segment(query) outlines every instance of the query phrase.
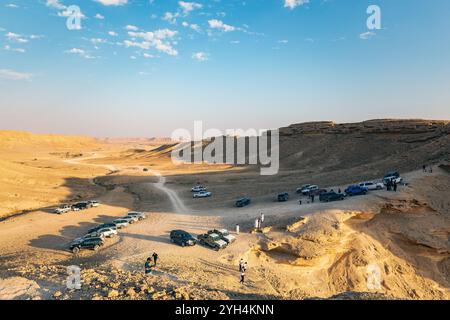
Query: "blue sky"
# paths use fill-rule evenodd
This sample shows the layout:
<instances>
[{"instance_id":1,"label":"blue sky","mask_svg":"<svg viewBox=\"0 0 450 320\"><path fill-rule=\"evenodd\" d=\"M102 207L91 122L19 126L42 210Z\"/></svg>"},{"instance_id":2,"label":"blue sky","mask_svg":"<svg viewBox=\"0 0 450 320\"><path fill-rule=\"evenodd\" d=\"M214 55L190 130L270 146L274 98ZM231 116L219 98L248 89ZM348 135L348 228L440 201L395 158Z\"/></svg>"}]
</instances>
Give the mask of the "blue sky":
<instances>
[{"instance_id":1,"label":"blue sky","mask_svg":"<svg viewBox=\"0 0 450 320\"><path fill-rule=\"evenodd\" d=\"M202 120L207 128L273 128L306 121L327 120L350 122L375 118L419 118L450 119L450 2L442 0L212 0L208 1L142 0L0 0L0 129L23 130L46 133L81 134L100 136L167 136L177 128L192 128L194 120ZM381 30L368 30L366 9L369 5L378 5L381 10ZM80 30L70 30L66 27L67 7L78 5L82 13Z\"/></svg>"}]
</instances>

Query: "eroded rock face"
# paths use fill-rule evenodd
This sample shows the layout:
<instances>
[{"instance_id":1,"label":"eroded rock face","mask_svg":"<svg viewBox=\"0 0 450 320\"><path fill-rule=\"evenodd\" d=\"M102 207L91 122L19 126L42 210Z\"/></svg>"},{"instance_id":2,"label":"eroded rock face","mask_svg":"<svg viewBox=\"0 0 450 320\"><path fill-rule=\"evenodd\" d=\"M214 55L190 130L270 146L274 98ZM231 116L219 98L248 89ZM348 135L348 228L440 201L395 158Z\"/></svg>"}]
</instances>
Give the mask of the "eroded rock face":
<instances>
[{"instance_id":1,"label":"eroded rock face","mask_svg":"<svg viewBox=\"0 0 450 320\"><path fill-rule=\"evenodd\" d=\"M280 134L287 136L297 134L340 134L361 133L365 133L369 134L378 133L421 134L427 133L446 134L450 133L450 121L428 120L398 120L383 119L379 120L371 120L358 123L348 123L338 124L330 121L326 122L313 122L294 124L288 127L280 129Z\"/></svg>"}]
</instances>

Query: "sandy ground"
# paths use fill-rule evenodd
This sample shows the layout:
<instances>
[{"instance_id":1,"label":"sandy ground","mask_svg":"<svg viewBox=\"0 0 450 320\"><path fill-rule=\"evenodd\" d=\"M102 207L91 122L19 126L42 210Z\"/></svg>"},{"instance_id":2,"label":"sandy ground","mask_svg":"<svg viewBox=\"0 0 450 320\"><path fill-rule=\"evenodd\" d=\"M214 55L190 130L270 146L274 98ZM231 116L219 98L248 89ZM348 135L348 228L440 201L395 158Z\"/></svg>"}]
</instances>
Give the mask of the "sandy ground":
<instances>
[{"instance_id":1,"label":"sandy ground","mask_svg":"<svg viewBox=\"0 0 450 320\"><path fill-rule=\"evenodd\" d=\"M227 179L237 179L240 170L217 166L192 166L174 167L168 159L157 156L143 159L123 157L125 148L85 147L82 156L72 157L42 153L39 160L46 169L63 178L64 192L43 185L40 194L43 209L29 210L0 222L0 298L7 299L179 299L286 299L329 298L344 293L367 293L390 298L413 299L449 299L450 249L449 237L450 231L448 190L450 179L447 171L436 168L433 173L411 172L404 176L409 185L400 187L399 192L375 191L364 197L356 197L340 202L298 204L296 195L287 203L278 203L273 200L275 190L269 188L267 194L255 197L253 205L241 209L233 208L231 199L251 193L252 189L239 189L239 180L233 183L234 189L220 189ZM123 215L130 210L149 211L149 219L122 230L119 237L107 241L107 245L97 252L86 251L77 256L67 251L68 243L95 225ZM234 244L219 252L200 246L182 248L169 243L169 231L175 229L183 229L197 235L210 229L224 227L234 231L236 223L242 228ZM101 207L60 215L52 214L50 208L73 199L94 198L102 203ZM65 266L80 265L87 286L77 291L65 290ZM143 280L142 271L144 260L155 251L160 257L157 270L151 278ZM192 199L190 188L198 181L207 184L215 195L207 199ZM239 284L238 261L242 258L249 262L246 285ZM251 233L254 220L263 211L266 217L264 233ZM262 189L261 185L255 184L254 189ZM75 180L67 184L68 177Z\"/></svg>"}]
</instances>

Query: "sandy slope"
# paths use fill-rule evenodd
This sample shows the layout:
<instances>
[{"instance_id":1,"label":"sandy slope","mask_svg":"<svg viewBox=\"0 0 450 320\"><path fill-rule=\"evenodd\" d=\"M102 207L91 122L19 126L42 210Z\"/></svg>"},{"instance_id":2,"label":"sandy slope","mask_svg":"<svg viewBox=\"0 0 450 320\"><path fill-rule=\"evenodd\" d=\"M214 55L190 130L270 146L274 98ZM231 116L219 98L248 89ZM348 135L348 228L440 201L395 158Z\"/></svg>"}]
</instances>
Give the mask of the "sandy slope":
<instances>
[{"instance_id":1,"label":"sandy slope","mask_svg":"<svg viewBox=\"0 0 450 320\"><path fill-rule=\"evenodd\" d=\"M51 195L56 202L68 200L73 194L95 196L104 204L100 207L83 212L57 216L45 210L37 210L0 222L0 298L51 298L55 292L58 299L94 298L129 299L216 299L276 298L291 299L340 297L353 298L387 297L413 299L450 299L449 236L450 232L448 191L450 180L448 171L435 168L433 174L413 171L404 176L410 184L394 194L382 191L336 203L299 205L295 199L282 204L273 201L273 194L291 184L281 173L278 182L272 185L269 180L255 183L259 179L250 172L231 171L225 166L194 166L174 167L164 154L165 147L150 154L130 151L122 147L102 145L100 150L97 146L85 149L82 157L71 158L42 151L39 163L46 169L39 178L48 183L55 176L76 178L72 184L67 183L65 194L58 194L60 187L53 191L44 186L36 192L48 202ZM148 220L123 230L118 238L111 240L97 253L83 252L78 258L64 250L70 240L81 235L94 225L122 215L131 209L151 212ZM171 244L168 238L169 230L182 228L197 235L211 228L224 227L233 230L236 223L240 224L242 232L235 243L223 251L217 252L203 247L183 248ZM81 291L73 292L64 289L65 265L81 265L85 284ZM160 254L160 265L154 277L144 281L141 271L143 262L154 250ZM214 198L193 200L189 188L198 181L207 184L214 193ZM243 193L260 194L262 189L267 190L264 195L256 196L253 205L238 210L231 206L232 200ZM238 283L237 263L242 256L249 262L248 282L243 286ZM262 210L266 215L264 234L250 233L254 219ZM379 286L367 286L374 269L380 274ZM34 178L40 170L34 165L28 174ZM30 157L30 153L22 152L16 159ZM30 192L25 188L18 188L23 192ZM334 181L331 174L329 185Z\"/></svg>"}]
</instances>

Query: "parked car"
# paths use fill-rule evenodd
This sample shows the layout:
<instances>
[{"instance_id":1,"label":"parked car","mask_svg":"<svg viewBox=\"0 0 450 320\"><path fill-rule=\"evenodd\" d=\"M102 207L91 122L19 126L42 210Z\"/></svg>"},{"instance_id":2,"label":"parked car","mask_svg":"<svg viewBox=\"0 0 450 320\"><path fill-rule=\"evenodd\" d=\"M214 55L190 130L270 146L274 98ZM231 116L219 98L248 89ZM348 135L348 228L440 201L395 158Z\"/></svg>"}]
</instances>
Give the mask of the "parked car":
<instances>
[{"instance_id":1,"label":"parked car","mask_svg":"<svg viewBox=\"0 0 450 320\"><path fill-rule=\"evenodd\" d=\"M106 224L101 224L96 227L92 228L88 231L88 233L92 233L96 232L101 229L110 227L114 227L115 229L116 225L113 223L104 223Z\"/></svg>"},{"instance_id":2,"label":"parked car","mask_svg":"<svg viewBox=\"0 0 450 320\"><path fill-rule=\"evenodd\" d=\"M136 212L132 211L127 214L127 216L133 216L138 218L138 220L143 220L147 218L146 214L142 212Z\"/></svg>"},{"instance_id":3,"label":"parked car","mask_svg":"<svg viewBox=\"0 0 450 320\"><path fill-rule=\"evenodd\" d=\"M403 178L401 178L399 173L396 171L390 171L384 176L383 181L384 184L387 184L388 181L395 182L398 184L402 182Z\"/></svg>"},{"instance_id":4,"label":"parked car","mask_svg":"<svg viewBox=\"0 0 450 320\"><path fill-rule=\"evenodd\" d=\"M94 234L98 234L108 238L111 238L117 235L118 234L117 229L116 227L104 227L106 228L102 228L96 231Z\"/></svg>"},{"instance_id":5,"label":"parked car","mask_svg":"<svg viewBox=\"0 0 450 320\"><path fill-rule=\"evenodd\" d=\"M125 219L121 218L114 220L113 222L118 229L121 229L128 226L130 224L130 220Z\"/></svg>"},{"instance_id":6,"label":"parked car","mask_svg":"<svg viewBox=\"0 0 450 320\"><path fill-rule=\"evenodd\" d=\"M101 204L96 200L90 200L89 202L88 200L88 205L91 207L97 207Z\"/></svg>"},{"instance_id":7,"label":"parked car","mask_svg":"<svg viewBox=\"0 0 450 320\"><path fill-rule=\"evenodd\" d=\"M125 216L119 219L127 220L129 223L130 224L134 224L134 223L139 221L139 218L135 216L127 216L129 215Z\"/></svg>"},{"instance_id":8,"label":"parked car","mask_svg":"<svg viewBox=\"0 0 450 320\"><path fill-rule=\"evenodd\" d=\"M212 193L207 191L201 191L199 192L194 194L193 197L194 198L202 198L211 197L212 195Z\"/></svg>"},{"instance_id":9,"label":"parked car","mask_svg":"<svg viewBox=\"0 0 450 320\"><path fill-rule=\"evenodd\" d=\"M307 187L300 192L305 196L309 195L309 194L315 190L317 190L320 188L316 185L311 185Z\"/></svg>"},{"instance_id":10,"label":"parked car","mask_svg":"<svg viewBox=\"0 0 450 320\"><path fill-rule=\"evenodd\" d=\"M363 195L367 194L368 190L367 188L359 186L360 185L351 185L353 186L349 186L345 191L345 194L349 196Z\"/></svg>"},{"instance_id":11,"label":"parked car","mask_svg":"<svg viewBox=\"0 0 450 320\"><path fill-rule=\"evenodd\" d=\"M78 203L77 203L73 205L72 206L72 210L75 211L85 210L90 208L90 204L89 206L88 202L80 202Z\"/></svg>"},{"instance_id":12,"label":"parked car","mask_svg":"<svg viewBox=\"0 0 450 320\"><path fill-rule=\"evenodd\" d=\"M170 234L170 239L172 243L175 243L181 245L182 247L189 246L193 246L196 244L196 240L192 235L185 231L181 230L172 230Z\"/></svg>"},{"instance_id":13,"label":"parked car","mask_svg":"<svg viewBox=\"0 0 450 320\"><path fill-rule=\"evenodd\" d=\"M383 183L378 182L364 182L359 184L360 187L367 188L369 190L380 190L384 189L384 187Z\"/></svg>"},{"instance_id":14,"label":"parked car","mask_svg":"<svg viewBox=\"0 0 450 320\"><path fill-rule=\"evenodd\" d=\"M345 199L345 195L334 192L326 192L328 193L323 193L319 195L319 200L322 202L327 202L343 200Z\"/></svg>"},{"instance_id":15,"label":"parked car","mask_svg":"<svg viewBox=\"0 0 450 320\"><path fill-rule=\"evenodd\" d=\"M198 236L198 242L203 245L208 246L216 250L219 250L224 248L227 246L227 242L221 239L219 235L215 233L212 233L208 234L203 234Z\"/></svg>"},{"instance_id":16,"label":"parked car","mask_svg":"<svg viewBox=\"0 0 450 320\"><path fill-rule=\"evenodd\" d=\"M277 198L278 200L278 202L285 202L289 200L289 195L286 191L285 193L282 193L278 194Z\"/></svg>"},{"instance_id":17,"label":"parked car","mask_svg":"<svg viewBox=\"0 0 450 320\"><path fill-rule=\"evenodd\" d=\"M296 193L299 194L300 194L309 187L312 185L310 184L306 184L296 189Z\"/></svg>"},{"instance_id":18,"label":"parked car","mask_svg":"<svg viewBox=\"0 0 450 320\"><path fill-rule=\"evenodd\" d=\"M84 240L88 239L97 238L101 238L103 240L105 239L105 235L101 233L93 233L89 234L86 234L85 236L74 239L72 243L81 242Z\"/></svg>"},{"instance_id":19,"label":"parked car","mask_svg":"<svg viewBox=\"0 0 450 320\"><path fill-rule=\"evenodd\" d=\"M87 238L89 239L84 239L80 241L75 241L70 244L70 250L75 254L79 252L80 250L85 249L90 249L96 251L102 246L104 245L104 243L103 239L99 238Z\"/></svg>"},{"instance_id":20,"label":"parked car","mask_svg":"<svg viewBox=\"0 0 450 320\"><path fill-rule=\"evenodd\" d=\"M206 191L207 189L206 187L199 185L194 187L190 190L193 192L197 193L202 191Z\"/></svg>"},{"instance_id":21,"label":"parked car","mask_svg":"<svg viewBox=\"0 0 450 320\"><path fill-rule=\"evenodd\" d=\"M236 239L236 237L230 234L228 230L224 229L215 229L207 232L209 233L207 234L216 234L223 240L228 244L229 244L233 243Z\"/></svg>"},{"instance_id":22,"label":"parked car","mask_svg":"<svg viewBox=\"0 0 450 320\"><path fill-rule=\"evenodd\" d=\"M251 203L251 199L249 198L242 198L238 200L237 200L235 204L236 207L244 207L250 204Z\"/></svg>"},{"instance_id":23,"label":"parked car","mask_svg":"<svg viewBox=\"0 0 450 320\"><path fill-rule=\"evenodd\" d=\"M71 206L66 204L64 205L62 205L54 210L54 213L59 214L63 214L68 212L72 210Z\"/></svg>"}]
</instances>

